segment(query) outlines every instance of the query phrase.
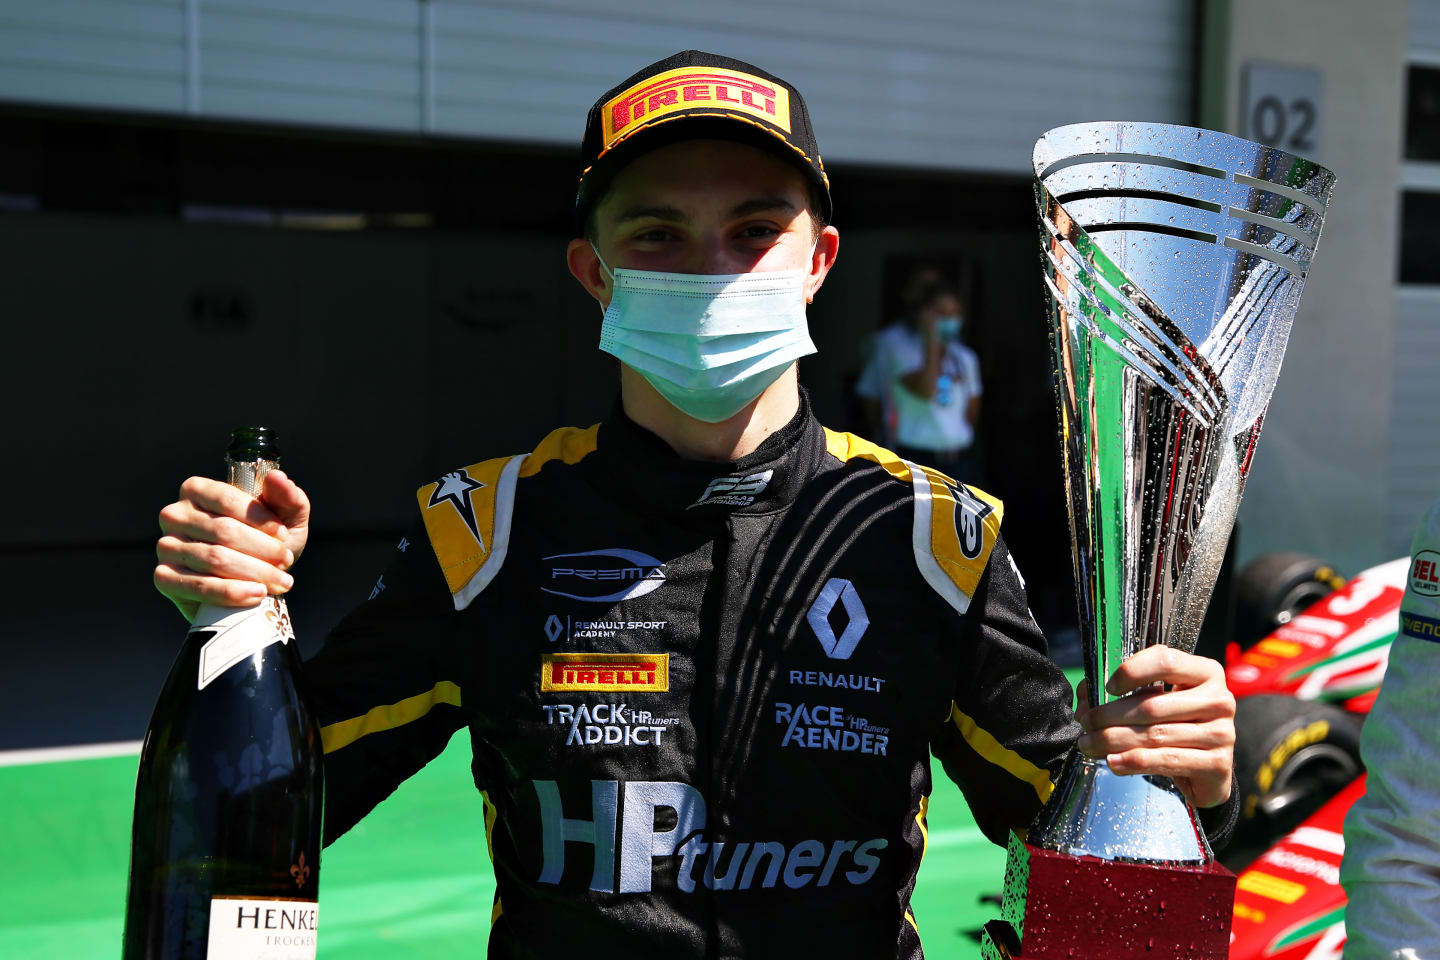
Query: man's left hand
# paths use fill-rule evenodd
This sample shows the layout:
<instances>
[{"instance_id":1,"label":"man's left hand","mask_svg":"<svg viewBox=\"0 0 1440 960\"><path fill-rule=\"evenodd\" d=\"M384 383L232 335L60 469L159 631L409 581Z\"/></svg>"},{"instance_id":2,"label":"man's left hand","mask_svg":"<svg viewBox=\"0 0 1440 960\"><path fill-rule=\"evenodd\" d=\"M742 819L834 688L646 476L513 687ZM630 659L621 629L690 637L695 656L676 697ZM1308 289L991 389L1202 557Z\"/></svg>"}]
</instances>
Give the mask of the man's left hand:
<instances>
[{"instance_id":1,"label":"man's left hand","mask_svg":"<svg viewBox=\"0 0 1440 960\"><path fill-rule=\"evenodd\" d=\"M1092 710L1085 681L1080 684L1076 718L1085 732L1076 745L1090 758L1105 758L1113 772L1121 775L1156 774L1170 777L1195 808L1217 806L1229 798L1232 782L1235 700L1226 685L1224 671L1217 661L1158 645L1145 648L1123 662L1106 684L1106 691L1119 698Z\"/></svg>"}]
</instances>

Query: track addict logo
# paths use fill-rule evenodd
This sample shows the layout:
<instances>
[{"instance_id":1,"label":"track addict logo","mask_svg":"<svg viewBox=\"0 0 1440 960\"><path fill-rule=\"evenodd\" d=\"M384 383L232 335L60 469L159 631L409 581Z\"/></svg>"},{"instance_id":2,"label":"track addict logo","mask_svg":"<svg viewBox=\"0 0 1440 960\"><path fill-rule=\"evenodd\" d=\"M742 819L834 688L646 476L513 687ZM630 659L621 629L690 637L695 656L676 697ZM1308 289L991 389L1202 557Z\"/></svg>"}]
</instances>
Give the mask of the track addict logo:
<instances>
[{"instance_id":1,"label":"track addict logo","mask_svg":"<svg viewBox=\"0 0 1440 960\"><path fill-rule=\"evenodd\" d=\"M572 599L593 602L616 602L643 596L660 588L665 580L665 565L655 558L641 552L622 548L612 548L547 556L544 560L554 562L544 580L550 586L541 586L544 592Z\"/></svg>"},{"instance_id":2,"label":"track addict logo","mask_svg":"<svg viewBox=\"0 0 1440 960\"><path fill-rule=\"evenodd\" d=\"M888 840L802 840L788 846L778 842L706 841L706 803L699 791L685 783L661 781L628 781L623 784L613 780L591 780L589 794L590 819L565 817L557 781L534 780L543 834L543 863L538 882L559 885L564 874L566 853L573 844L587 844L594 850L590 890L611 893L649 893L652 889L652 864L657 857L681 857L675 884L681 892L692 893L701 885L707 890L743 890L784 886L793 889L845 883L858 886L870 881L880 866L879 852L888 847ZM673 818L674 825L666 830L656 830L657 810L667 822Z\"/></svg>"},{"instance_id":3,"label":"track addict logo","mask_svg":"<svg viewBox=\"0 0 1440 960\"><path fill-rule=\"evenodd\" d=\"M758 495L765 490L773 475L773 469L746 475L733 475L717 477L710 482L698 500L689 505L688 509L704 505L746 506L754 502Z\"/></svg>"},{"instance_id":4,"label":"track addict logo","mask_svg":"<svg viewBox=\"0 0 1440 960\"><path fill-rule=\"evenodd\" d=\"M624 703L574 704L542 705L548 725L559 725L568 728L564 746L607 745L640 746L659 745L667 728L680 723L677 717L657 717L647 710L632 710Z\"/></svg>"}]
</instances>

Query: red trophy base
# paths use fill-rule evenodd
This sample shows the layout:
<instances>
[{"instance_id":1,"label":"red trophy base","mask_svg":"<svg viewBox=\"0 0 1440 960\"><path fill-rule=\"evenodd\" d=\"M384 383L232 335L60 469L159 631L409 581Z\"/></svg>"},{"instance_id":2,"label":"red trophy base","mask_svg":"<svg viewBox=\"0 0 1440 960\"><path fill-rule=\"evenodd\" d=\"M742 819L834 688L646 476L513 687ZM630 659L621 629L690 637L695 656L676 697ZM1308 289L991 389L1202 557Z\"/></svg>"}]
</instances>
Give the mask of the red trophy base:
<instances>
[{"instance_id":1,"label":"red trophy base","mask_svg":"<svg viewBox=\"0 0 1440 960\"><path fill-rule=\"evenodd\" d=\"M1011 834L1001 919L987 923L981 947L984 960L1089 960L1094 957L1113 960L1225 960L1228 953L1236 877L1217 862L1203 867L1146 865L1070 856L1027 845Z\"/></svg>"}]
</instances>

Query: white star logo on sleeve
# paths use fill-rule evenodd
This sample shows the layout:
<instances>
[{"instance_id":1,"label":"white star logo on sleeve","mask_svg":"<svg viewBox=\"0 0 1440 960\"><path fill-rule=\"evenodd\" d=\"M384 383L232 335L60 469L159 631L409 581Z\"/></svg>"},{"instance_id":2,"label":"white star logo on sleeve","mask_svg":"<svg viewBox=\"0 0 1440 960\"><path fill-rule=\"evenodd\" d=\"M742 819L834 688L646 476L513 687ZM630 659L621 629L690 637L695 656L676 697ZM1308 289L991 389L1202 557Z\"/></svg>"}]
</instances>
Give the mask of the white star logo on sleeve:
<instances>
[{"instance_id":1,"label":"white star logo on sleeve","mask_svg":"<svg viewBox=\"0 0 1440 960\"><path fill-rule=\"evenodd\" d=\"M475 490L483 488L487 485L470 478L463 468L446 474L439 481L427 504L427 509L432 509L445 501L451 503L479 544L482 551L487 550L476 519L471 494Z\"/></svg>"}]
</instances>

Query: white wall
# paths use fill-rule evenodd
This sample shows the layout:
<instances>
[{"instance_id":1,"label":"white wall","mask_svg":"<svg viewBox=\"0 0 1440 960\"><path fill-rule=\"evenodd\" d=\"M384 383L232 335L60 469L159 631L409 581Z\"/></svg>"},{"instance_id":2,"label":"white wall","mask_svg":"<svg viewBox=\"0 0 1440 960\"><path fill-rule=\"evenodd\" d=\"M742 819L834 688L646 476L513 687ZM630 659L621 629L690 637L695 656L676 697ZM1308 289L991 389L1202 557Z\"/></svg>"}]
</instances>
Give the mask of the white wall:
<instances>
[{"instance_id":1,"label":"white wall","mask_svg":"<svg viewBox=\"0 0 1440 960\"><path fill-rule=\"evenodd\" d=\"M0 99L245 119L577 145L586 109L600 94L647 63L692 46L749 60L797 85L807 98L826 160L1027 174L1031 149L1037 135L1060 123L1114 117L1182 122L1190 118L1191 0L1037 0L1017 5L975 0L727 0L723 3L646 0L511 0L0 0Z\"/></svg>"},{"instance_id":2,"label":"white wall","mask_svg":"<svg viewBox=\"0 0 1440 960\"><path fill-rule=\"evenodd\" d=\"M1323 74L1323 131L1317 160L1338 173L1338 180L1242 506L1241 561L1270 550L1293 549L1314 553L1352 573L1389 555L1386 498L1389 487L1391 388L1394 361L1397 216L1403 105L1403 71L1410 12L1407 0L1214 0L1208 5L1202 109L1204 124L1240 134L1239 110L1243 64L1255 60L1314 68Z\"/></svg>"}]
</instances>

